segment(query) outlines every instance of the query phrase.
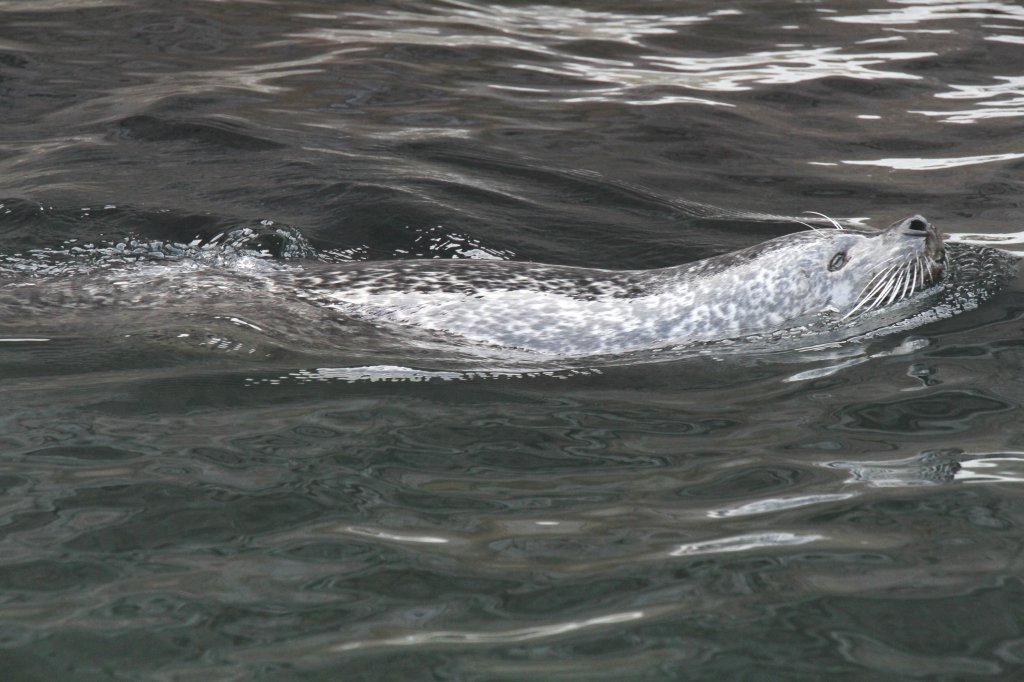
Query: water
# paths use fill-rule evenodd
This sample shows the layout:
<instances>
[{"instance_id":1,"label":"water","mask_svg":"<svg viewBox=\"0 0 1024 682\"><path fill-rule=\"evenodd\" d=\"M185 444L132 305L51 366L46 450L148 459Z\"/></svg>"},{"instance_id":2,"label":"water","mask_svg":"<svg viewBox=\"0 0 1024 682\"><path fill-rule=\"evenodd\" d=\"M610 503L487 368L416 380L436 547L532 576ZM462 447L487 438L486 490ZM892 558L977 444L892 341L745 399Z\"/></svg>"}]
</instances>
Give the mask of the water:
<instances>
[{"instance_id":1,"label":"water","mask_svg":"<svg viewBox=\"0 0 1024 682\"><path fill-rule=\"evenodd\" d=\"M493 257L598 267L643 268L693 261L803 228L768 216L816 211L877 228L919 211L957 239L1018 249L1024 12L1011 2L593 2L583 3L182 1L0 1L0 296L7 302L24 283L70 288L151 277L150 306L0 306L0 659L6 680L218 679L699 680L1014 679L1024 663L1022 552L1021 281L1002 282L1003 260L978 257L964 302L917 324L805 351L768 345L664 358L623 358L597 366L515 368L439 355L428 339L396 338L236 284L302 262L407 257Z\"/></svg>"}]
</instances>

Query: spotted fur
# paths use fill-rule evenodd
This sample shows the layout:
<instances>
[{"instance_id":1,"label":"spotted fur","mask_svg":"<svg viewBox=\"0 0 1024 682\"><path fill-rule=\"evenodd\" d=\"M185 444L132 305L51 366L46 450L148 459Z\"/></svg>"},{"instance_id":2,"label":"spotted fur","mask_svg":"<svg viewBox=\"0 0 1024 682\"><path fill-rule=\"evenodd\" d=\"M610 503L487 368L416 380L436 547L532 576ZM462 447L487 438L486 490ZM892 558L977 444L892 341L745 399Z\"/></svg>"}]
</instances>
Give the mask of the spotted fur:
<instances>
[{"instance_id":1,"label":"spotted fur","mask_svg":"<svg viewBox=\"0 0 1024 682\"><path fill-rule=\"evenodd\" d=\"M368 262L310 268L280 276L304 298L334 307L343 313L377 322L404 325L453 334L470 341L560 355L604 354L735 337L785 328L817 314L835 314L838 319L899 302L934 284L943 273L944 253L941 234L922 216L912 216L877 234L831 229L790 234L746 249L686 265L650 270L619 271L502 261L447 260Z\"/></svg>"}]
</instances>

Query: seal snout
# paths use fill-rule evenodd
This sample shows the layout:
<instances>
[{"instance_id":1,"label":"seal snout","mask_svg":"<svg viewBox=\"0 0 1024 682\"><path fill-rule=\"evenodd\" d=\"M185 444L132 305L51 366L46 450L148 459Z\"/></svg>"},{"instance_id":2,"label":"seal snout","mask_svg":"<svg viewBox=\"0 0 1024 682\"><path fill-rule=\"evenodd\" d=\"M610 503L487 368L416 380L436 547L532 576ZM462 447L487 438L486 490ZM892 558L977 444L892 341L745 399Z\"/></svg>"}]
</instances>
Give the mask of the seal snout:
<instances>
[{"instance_id":1,"label":"seal snout","mask_svg":"<svg viewBox=\"0 0 1024 682\"><path fill-rule=\"evenodd\" d=\"M920 214L916 214L893 224L890 228L891 233L913 238L921 237L926 239L925 250L931 259L942 259L944 250L943 245L945 237L933 224Z\"/></svg>"}]
</instances>

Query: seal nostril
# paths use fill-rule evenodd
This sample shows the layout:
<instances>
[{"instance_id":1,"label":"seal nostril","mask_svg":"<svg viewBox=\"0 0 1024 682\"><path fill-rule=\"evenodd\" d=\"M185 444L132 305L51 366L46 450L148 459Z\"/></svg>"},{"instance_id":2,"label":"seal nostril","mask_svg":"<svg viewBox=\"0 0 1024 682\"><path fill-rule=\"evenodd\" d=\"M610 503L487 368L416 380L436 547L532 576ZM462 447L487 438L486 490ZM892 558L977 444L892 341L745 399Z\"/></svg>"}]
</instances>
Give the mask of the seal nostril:
<instances>
[{"instance_id":1,"label":"seal nostril","mask_svg":"<svg viewBox=\"0 0 1024 682\"><path fill-rule=\"evenodd\" d=\"M926 231L928 226L926 221L922 219L918 218L913 218L909 223L907 227L911 230L918 231Z\"/></svg>"}]
</instances>

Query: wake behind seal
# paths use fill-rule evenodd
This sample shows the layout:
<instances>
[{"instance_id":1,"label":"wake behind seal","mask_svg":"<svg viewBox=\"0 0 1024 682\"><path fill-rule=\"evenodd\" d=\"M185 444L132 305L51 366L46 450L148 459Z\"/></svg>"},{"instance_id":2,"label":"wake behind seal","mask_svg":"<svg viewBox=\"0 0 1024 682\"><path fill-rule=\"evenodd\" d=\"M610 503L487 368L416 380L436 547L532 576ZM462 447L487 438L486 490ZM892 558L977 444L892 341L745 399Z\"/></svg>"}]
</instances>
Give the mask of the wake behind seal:
<instances>
[{"instance_id":1,"label":"wake behind seal","mask_svg":"<svg viewBox=\"0 0 1024 682\"><path fill-rule=\"evenodd\" d=\"M689 264L649 270L609 270L508 261L444 260L373 261L307 268L282 275L306 299L331 306L344 314L384 324L402 325L453 335L467 341L558 356L599 355L726 339L784 329L816 316L828 315L842 321L899 303L935 285L944 275L946 261L942 235L926 218L915 214L876 234L842 229L812 230L782 236L748 248Z\"/></svg>"}]
</instances>

